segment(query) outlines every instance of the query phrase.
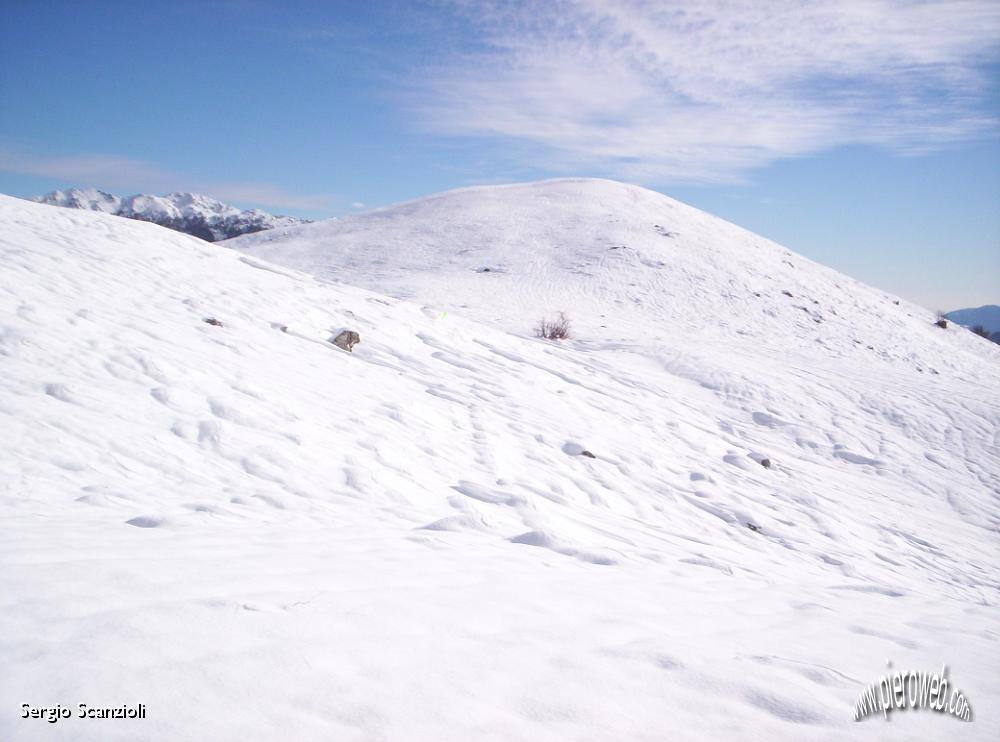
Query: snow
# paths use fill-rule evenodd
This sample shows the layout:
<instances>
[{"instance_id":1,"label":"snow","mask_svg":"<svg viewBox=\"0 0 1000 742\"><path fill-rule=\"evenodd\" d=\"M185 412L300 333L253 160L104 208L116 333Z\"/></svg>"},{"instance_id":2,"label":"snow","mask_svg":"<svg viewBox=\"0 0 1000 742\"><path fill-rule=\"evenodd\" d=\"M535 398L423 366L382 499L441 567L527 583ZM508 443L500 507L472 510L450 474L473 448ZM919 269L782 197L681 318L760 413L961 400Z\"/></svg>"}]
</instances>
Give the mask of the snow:
<instances>
[{"instance_id":1,"label":"snow","mask_svg":"<svg viewBox=\"0 0 1000 742\"><path fill-rule=\"evenodd\" d=\"M32 199L37 202L58 206L98 211L155 223L190 234L214 241L251 231L294 226L303 222L298 218L272 215L259 209L243 210L206 196L184 192L175 192L162 196L139 194L121 198L93 188L53 192Z\"/></svg>"},{"instance_id":2,"label":"snow","mask_svg":"<svg viewBox=\"0 0 1000 742\"><path fill-rule=\"evenodd\" d=\"M122 199L114 195L95 188L87 188L85 189L71 189L66 191L58 190L50 192L44 196L36 197L35 201L63 207L84 209L104 212L113 214L118 213L122 206Z\"/></svg>"},{"instance_id":3,"label":"snow","mask_svg":"<svg viewBox=\"0 0 1000 742\"><path fill-rule=\"evenodd\" d=\"M203 195L181 192L174 192L162 197L144 194L130 196L122 200L121 215L156 222L160 219L171 220L183 220L201 219L211 224L240 220L258 222L267 228L294 226L302 222L297 218L272 215L260 209L253 209L246 211Z\"/></svg>"},{"instance_id":4,"label":"snow","mask_svg":"<svg viewBox=\"0 0 1000 742\"><path fill-rule=\"evenodd\" d=\"M931 736L995 739L1000 713L998 574L1000 399L995 381L1000 349L968 333L936 328L930 313L846 278L724 222L650 192L604 181L561 181L455 192L373 213L234 241L233 251L149 224L0 197L0 442L9 454L0 467L0 739L600 740L847 739ZM975 724L929 713L899 712L892 721L852 722L856 695L885 671L887 658L896 669L936 671L943 664L972 703ZM146 704L144 720L25 720L16 713L25 702L38 706ZM558 344L530 336L541 312L571 313L576 337ZM357 330L362 342L349 354L328 342L339 327Z\"/></svg>"},{"instance_id":5,"label":"snow","mask_svg":"<svg viewBox=\"0 0 1000 742\"><path fill-rule=\"evenodd\" d=\"M181 218L189 216L204 216L208 214L233 215L239 213L239 209L208 198L186 193L173 193L163 197L141 194L129 197L127 201L126 210L135 213L154 215L160 215L170 218Z\"/></svg>"},{"instance_id":6,"label":"snow","mask_svg":"<svg viewBox=\"0 0 1000 742\"><path fill-rule=\"evenodd\" d=\"M899 368L958 372L980 357L975 339L947 341L959 356L940 353L938 344L923 342L939 335L931 312L815 263L753 233L647 189L598 179L562 179L535 183L461 189L368 213L237 237L223 243L235 249L325 278L430 305L521 334L530 334L540 319L565 310L583 343L621 343L642 349L664 343L698 352L705 347L723 346L736 352L802 354L811 360L819 355L867 367L870 354Z\"/></svg>"}]
</instances>

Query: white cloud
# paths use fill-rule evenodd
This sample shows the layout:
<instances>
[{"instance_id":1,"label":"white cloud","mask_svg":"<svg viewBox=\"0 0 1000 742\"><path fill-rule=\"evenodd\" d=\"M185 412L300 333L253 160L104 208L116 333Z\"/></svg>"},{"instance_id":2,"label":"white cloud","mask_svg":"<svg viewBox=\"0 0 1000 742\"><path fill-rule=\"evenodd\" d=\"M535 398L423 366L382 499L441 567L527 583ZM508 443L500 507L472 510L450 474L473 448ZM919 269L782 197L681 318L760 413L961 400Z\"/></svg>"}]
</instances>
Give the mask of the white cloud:
<instances>
[{"instance_id":1,"label":"white cloud","mask_svg":"<svg viewBox=\"0 0 1000 742\"><path fill-rule=\"evenodd\" d=\"M94 154L59 157L48 157L32 156L0 151L0 170L22 174L56 179L77 183L83 186L96 185L111 189L126 187L134 183L144 183L152 190L160 190L174 178L170 174L147 162L108 154Z\"/></svg>"},{"instance_id":2,"label":"white cloud","mask_svg":"<svg viewBox=\"0 0 1000 742\"><path fill-rule=\"evenodd\" d=\"M215 183L202 185L200 191L224 201L238 201L280 209L323 210L331 211L339 200L336 196L318 194L314 195L291 193L277 187L263 184L245 183Z\"/></svg>"},{"instance_id":3,"label":"white cloud","mask_svg":"<svg viewBox=\"0 0 1000 742\"><path fill-rule=\"evenodd\" d=\"M94 186L111 191L163 193L169 191L193 191L225 201L240 202L273 209L333 210L339 199L331 195L290 193L278 187L256 183L204 182L162 169L146 161L107 154L90 154L61 157L32 156L0 150L0 170L46 178L73 184L81 187Z\"/></svg>"},{"instance_id":4,"label":"white cloud","mask_svg":"<svg viewBox=\"0 0 1000 742\"><path fill-rule=\"evenodd\" d=\"M713 181L738 179L741 173L779 158L809 154L839 145L865 143L912 153L996 131L997 117L984 101L995 83L984 66L999 60L1000 4L992 0L860 1L816 2L812 0L708 0L645 2L634 0L554 0L548 3L456 2L481 44L421 73L417 111L430 130L449 134L491 136L527 144L536 163L555 170L595 169L639 181Z\"/></svg>"}]
</instances>

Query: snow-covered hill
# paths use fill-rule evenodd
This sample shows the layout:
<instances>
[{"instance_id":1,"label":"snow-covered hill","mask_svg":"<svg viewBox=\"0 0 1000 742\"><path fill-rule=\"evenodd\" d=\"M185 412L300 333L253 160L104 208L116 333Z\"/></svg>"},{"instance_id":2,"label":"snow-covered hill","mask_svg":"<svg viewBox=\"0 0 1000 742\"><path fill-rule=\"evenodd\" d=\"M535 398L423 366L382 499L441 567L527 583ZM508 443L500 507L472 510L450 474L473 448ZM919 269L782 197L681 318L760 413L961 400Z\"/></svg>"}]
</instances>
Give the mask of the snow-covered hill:
<instances>
[{"instance_id":1,"label":"snow-covered hill","mask_svg":"<svg viewBox=\"0 0 1000 742\"><path fill-rule=\"evenodd\" d=\"M329 279L424 303L521 334L530 334L541 318L563 310L571 319L579 341L644 347L664 343L697 354L701 348L717 346L839 359L865 367L873 357L894 366L932 374L945 368L963 369L966 358L924 352L937 330L932 313L811 261L771 241L653 191L604 179L563 179L533 183L461 189L359 215L241 237L224 243L241 251Z\"/></svg>"},{"instance_id":2,"label":"snow-covered hill","mask_svg":"<svg viewBox=\"0 0 1000 742\"><path fill-rule=\"evenodd\" d=\"M275 216L259 209L243 210L202 195L187 193L172 193L162 196L139 194L122 198L94 188L82 189L57 190L32 199L37 202L57 206L99 211L153 223L209 241L218 241L246 234L282 227L288 227L307 223L306 220L285 216Z\"/></svg>"},{"instance_id":3,"label":"snow-covered hill","mask_svg":"<svg viewBox=\"0 0 1000 742\"><path fill-rule=\"evenodd\" d=\"M994 738L1000 723L998 568L1000 512L1000 393L995 382L1000 349L965 332L936 329L932 317L724 223L639 189L608 185L604 203L586 201L586 183L462 191L346 222L344 235L326 223L293 230L320 272L412 294L441 289L414 304L323 280L147 224L0 197L0 444L0 708L0 739L623 740ZM887 658L897 670L947 671L974 708L975 724L923 711L852 722L856 695L886 671ZM20 705L146 704L144 721L20 719ZM577 338L558 344L529 337L536 314L560 309L577 319ZM342 326L359 331L362 343L349 355L327 341ZM447 205L453 197L473 205L485 195L494 206L479 214ZM550 190L549 202L531 205L531 189Z\"/></svg>"}]
</instances>

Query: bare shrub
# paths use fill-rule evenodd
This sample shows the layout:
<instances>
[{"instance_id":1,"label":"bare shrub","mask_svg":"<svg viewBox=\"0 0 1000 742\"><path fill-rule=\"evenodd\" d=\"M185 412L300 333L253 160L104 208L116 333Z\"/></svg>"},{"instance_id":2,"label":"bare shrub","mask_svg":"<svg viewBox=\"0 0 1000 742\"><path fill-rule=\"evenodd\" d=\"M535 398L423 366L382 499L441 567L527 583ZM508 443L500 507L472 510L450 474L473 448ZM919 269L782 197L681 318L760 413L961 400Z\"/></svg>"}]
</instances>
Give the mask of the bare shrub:
<instances>
[{"instance_id":1,"label":"bare shrub","mask_svg":"<svg viewBox=\"0 0 1000 742\"><path fill-rule=\"evenodd\" d=\"M984 325L976 325L971 328L972 332L978 335L987 339L991 339L991 332L985 329Z\"/></svg>"},{"instance_id":2,"label":"bare shrub","mask_svg":"<svg viewBox=\"0 0 1000 742\"><path fill-rule=\"evenodd\" d=\"M546 339L553 340L560 340L570 338L570 320L566 317L564 313L560 312L557 318L553 320L543 318L536 329L536 336Z\"/></svg>"}]
</instances>

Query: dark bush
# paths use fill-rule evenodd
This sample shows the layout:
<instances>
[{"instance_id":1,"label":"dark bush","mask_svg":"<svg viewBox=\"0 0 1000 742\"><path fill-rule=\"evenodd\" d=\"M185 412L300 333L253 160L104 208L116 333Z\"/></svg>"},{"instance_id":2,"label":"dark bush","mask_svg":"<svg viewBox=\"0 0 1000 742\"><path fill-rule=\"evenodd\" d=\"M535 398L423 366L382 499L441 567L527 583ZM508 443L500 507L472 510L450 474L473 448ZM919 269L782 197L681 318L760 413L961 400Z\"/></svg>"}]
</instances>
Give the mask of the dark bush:
<instances>
[{"instance_id":1,"label":"dark bush","mask_svg":"<svg viewBox=\"0 0 1000 742\"><path fill-rule=\"evenodd\" d=\"M560 312L556 320L550 320L543 318L536 329L536 335L542 338L552 340L560 340L570 338L570 320L566 317L564 313Z\"/></svg>"}]
</instances>

